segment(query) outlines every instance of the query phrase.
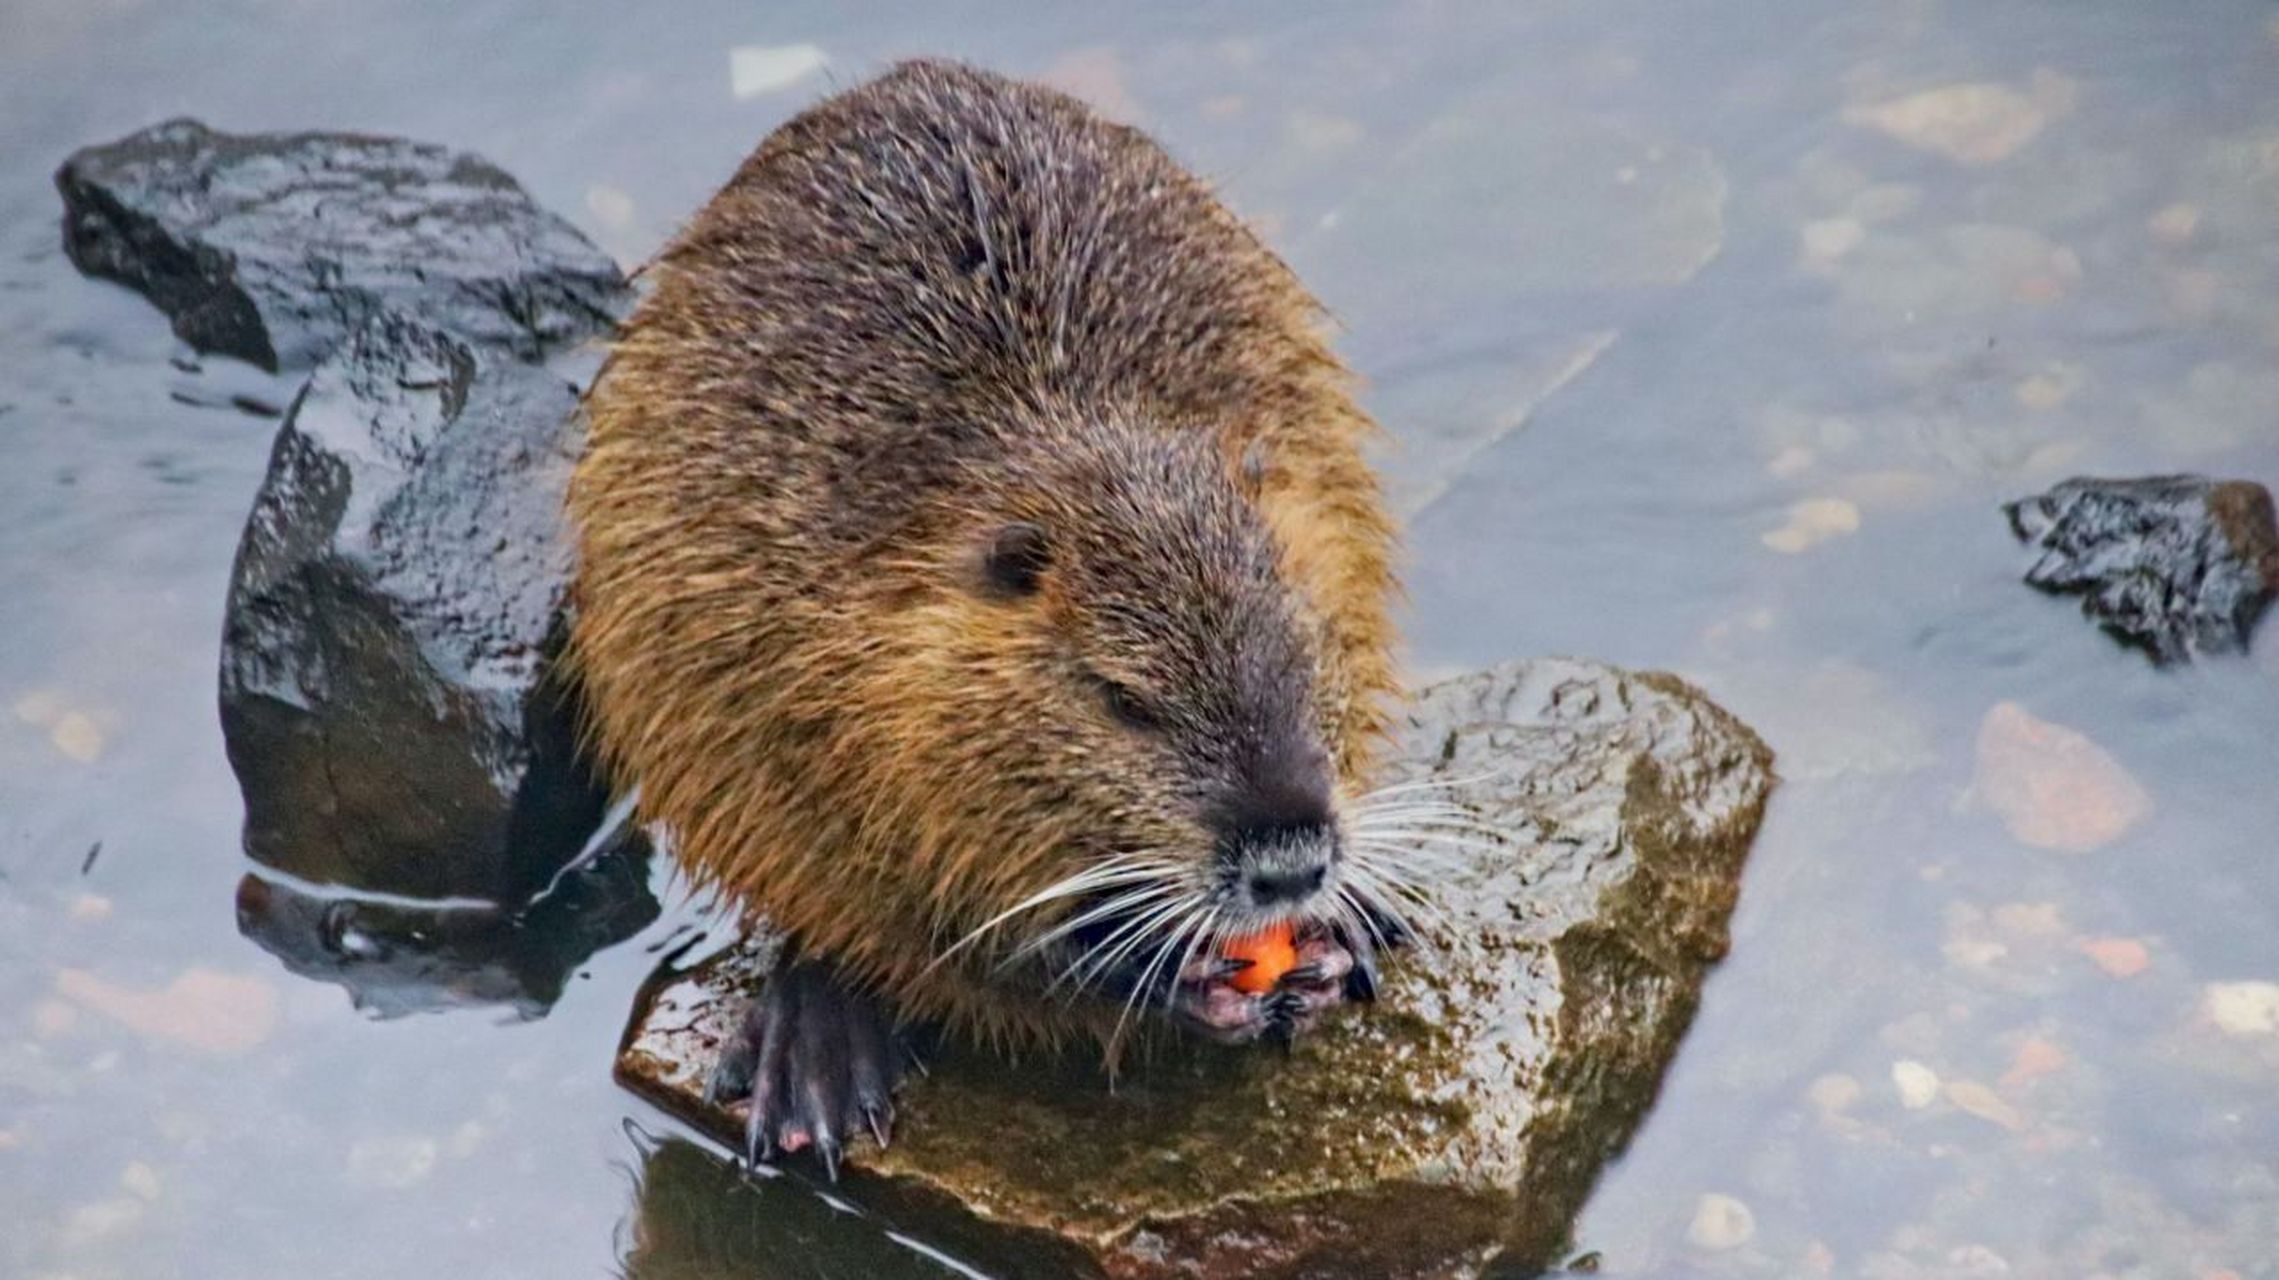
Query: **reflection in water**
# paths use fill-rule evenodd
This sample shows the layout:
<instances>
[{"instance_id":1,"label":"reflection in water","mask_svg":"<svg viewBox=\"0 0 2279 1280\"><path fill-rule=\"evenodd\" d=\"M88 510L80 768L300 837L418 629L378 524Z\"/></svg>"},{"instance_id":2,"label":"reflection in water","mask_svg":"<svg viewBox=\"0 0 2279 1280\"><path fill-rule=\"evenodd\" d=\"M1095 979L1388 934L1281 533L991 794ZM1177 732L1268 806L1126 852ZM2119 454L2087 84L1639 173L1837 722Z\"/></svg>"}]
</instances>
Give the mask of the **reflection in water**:
<instances>
[{"instance_id":1,"label":"reflection in water","mask_svg":"<svg viewBox=\"0 0 2279 1280\"><path fill-rule=\"evenodd\" d=\"M567 976L597 950L633 936L656 920L661 908L649 885L650 853L648 842L631 832L589 860L564 872L544 895L512 911L486 905L443 906L315 894L252 872L238 883L238 929L302 977L343 986L358 1009L383 1019L428 1010L506 1005L523 1018L541 1017L560 999Z\"/></svg>"},{"instance_id":2,"label":"reflection in water","mask_svg":"<svg viewBox=\"0 0 2279 1280\"><path fill-rule=\"evenodd\" d=\"M843 1203L788 1175L765 1170L749 1176L736 1164L681 1138L659 1141L637 1134L634 1141L645 1152L637 1177L637 1200L623 1243L625 1280L811 1280L855 1276L876 1280L932 1280L977 1274L896 1236Z\"/></svg>"}]
</instances>

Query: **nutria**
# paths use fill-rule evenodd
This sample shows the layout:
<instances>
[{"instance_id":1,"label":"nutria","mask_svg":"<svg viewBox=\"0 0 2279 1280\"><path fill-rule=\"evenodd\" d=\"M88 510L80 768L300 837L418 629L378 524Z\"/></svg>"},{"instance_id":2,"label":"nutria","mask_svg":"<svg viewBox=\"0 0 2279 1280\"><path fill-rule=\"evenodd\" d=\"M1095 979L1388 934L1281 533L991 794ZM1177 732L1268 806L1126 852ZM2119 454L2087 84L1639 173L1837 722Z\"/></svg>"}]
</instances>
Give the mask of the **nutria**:
<instances>
[{"instance_id":1,"label":"nutria","mask_svg":"<svg viewBox=\"0 0 2279 1280\"><path fill-rule=\"evenodd\" d=\"M1233 1042L1289 1034L1338 1001L1373 994L1375 947L1397 923L1403 884L1360 791L1393 694L1391 529L1361 447L1373 429L1317 331L1323 315L1283 263L1152 141L1061 94L958 65L919 61L823 102L774 131L646 271L654 288L626 325L589 398L590 439L570 492L582 552L573 650L602 760L671 839L693 877L782 928L794 952L714 1072L719 1091L750 1096L754 1154L814 1144L833 1164L846 1137L867 1127L884 1140L902 1024L928 1023L1013 1046L1088 1035L1110 1045L1149 1018ZM1298 967L1261 995L1235 990L1228 940L1294 925Z\"/></svg>"}]
</instances>

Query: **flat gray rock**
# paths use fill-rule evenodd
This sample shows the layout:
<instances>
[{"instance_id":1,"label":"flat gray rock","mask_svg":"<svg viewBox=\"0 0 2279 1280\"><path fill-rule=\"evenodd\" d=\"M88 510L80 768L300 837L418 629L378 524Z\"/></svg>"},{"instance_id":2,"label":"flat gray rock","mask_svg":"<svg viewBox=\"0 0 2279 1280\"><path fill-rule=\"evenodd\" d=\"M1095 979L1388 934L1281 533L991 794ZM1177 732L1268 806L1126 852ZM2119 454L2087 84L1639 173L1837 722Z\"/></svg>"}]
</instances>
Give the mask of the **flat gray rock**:
<instances>
[{"instance_id":1,"label":"flat gray rock","mask_svg":"<svg viewBox=\"0 0 2279 1280\"><path fill-rule=\"evenodd\" d=\"M530 360L610 328L632 297L618 266L563 219L538 207L511 176L475 155L407 140L342 133L228 134L182 118L73 154L54 178L65 203L64 247L80 270L140 290L171 317L176 334L200 350L235 356L272 371L309 368L382 311L424 321L468 341Z\"/></svg>"},{"instance_id":2,"label":"flat gray rock","mask_svg":"<svg viewBox=\"0 0 2279 1280\"><path fill-rule=\"evenodd\" d=\"M222 653L221 710L226 746L246 800L245 848L254 859L312 881L380 892L518 903L542 888L599 824L605 797L579 764L569 702L548 671L561 639L573 555L561 504L582 435L574 385L558 373L496 356L410 320L381 316L315 371L283 421L232 572Z\"/></svg>"},{"instance_id":3,"label":"flat gray rock","mask_svg":"<svg viewBox=\"0 0 2279 1280\"><path fill-rule=\"evenodd\" d=\"M904 1089L894 1146L855 1150L838 1192L903 1232L1004 1277L1441 1277L1533 1268L1554 1257L1599 1172L1636 1129L1695 1009L1704 976L1724 951L1741 869L1773 781L1770 753L1752 732L1683 681L1576 660L1521 661L1433 686L1412 706L1390 780L1436 779L1505 840L1469 853L1442 886L1446 919L1425 932L1443 959L1395 961L1378 1006L1346 1011L1289 1055L1189 1046L1129 1070L1110 1093L1095 1060L1005 1062L953 1046ZM765 932L686 971L668 965L642 994L617 1064L621 1083L733 1150L742 1118L702 1100L702 1078L746 996L766 978L775 947ZM657 1232L627 1260L629 1275L726 1276L745 1262L663 1256L684 1233ZM786 1242L754 1239L755 1255Z\"/></svg>"}]
</instances>

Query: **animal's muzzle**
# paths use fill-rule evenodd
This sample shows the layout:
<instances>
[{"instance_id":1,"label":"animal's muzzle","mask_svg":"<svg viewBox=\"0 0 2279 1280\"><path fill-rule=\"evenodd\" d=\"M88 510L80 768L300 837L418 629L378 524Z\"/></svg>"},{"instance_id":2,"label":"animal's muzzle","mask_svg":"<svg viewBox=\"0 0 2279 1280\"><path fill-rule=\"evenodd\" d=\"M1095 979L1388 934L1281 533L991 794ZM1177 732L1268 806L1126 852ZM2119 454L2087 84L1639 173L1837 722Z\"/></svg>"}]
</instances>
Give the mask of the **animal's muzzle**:
<instances>
[{"instance_id":1,"label":"animal's muzzle","mask_svg":"<svg viewBox=\"0 0 2279 1280\"><path fill-rule=\"evenodd\" d=\"M1280 913L1303 905L1326 889L1336 857L1338 836L1328 823L1310 822L1231 833L1220 842L1220 858L1229 872L1235 894L1244 906L1256 911Z\"/></svg>"}]
</instances>

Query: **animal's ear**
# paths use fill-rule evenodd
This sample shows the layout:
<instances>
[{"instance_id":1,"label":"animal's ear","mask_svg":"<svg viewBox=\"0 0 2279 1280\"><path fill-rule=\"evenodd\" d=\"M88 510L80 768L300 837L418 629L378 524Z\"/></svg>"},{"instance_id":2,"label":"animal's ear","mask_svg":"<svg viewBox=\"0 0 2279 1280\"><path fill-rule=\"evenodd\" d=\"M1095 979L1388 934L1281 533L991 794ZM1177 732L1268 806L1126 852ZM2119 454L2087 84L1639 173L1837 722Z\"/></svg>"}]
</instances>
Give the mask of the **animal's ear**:
<instances>
[{"instance_id":1,"label":"animal's ear","mask_svg":"<svg viewBox=\"0 0 2279 1280\"><path fill-rule=\"evenodd\" d=\"M1028 522L1013 522L996 529L989 537L981 556L980 575L981 585L987 594L1006 599L1025 597L1035 593L1051 560L1050 541L1044 527Z\"/></svg>"}]
</instances>

